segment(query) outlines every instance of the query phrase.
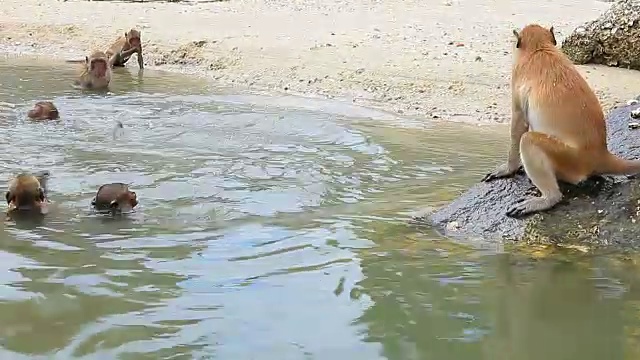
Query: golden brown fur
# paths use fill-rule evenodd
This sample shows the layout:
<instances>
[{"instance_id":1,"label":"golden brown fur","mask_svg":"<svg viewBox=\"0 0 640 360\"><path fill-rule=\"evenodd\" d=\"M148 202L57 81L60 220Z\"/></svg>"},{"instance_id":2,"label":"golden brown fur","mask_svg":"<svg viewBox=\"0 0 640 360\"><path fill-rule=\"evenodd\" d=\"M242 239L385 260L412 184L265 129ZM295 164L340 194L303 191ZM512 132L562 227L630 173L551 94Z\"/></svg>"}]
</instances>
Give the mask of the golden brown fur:
<instances>
[{"instance_id":1,"label":"golden brown fur","mask_svg":"<svg viewBox=\"0 0 640 360\"><path fill-rule=\"evenodd\" d=\"M34 106L34 108L28 111L28 117L34 120L54 120L59 118L59 113L57 108L52 102L48 101L38 101Z\"/></svg>"},{"instance_id":2,"label":"golden brown fur","mask_svg":"<svg viewBox=\"0 0 640 360\"><path fill-rule=\"evenodd\" d=\"M640 161L622 159L610 153L607 148L605 118L597 97L569 59L557 48L553 28L547 29L536 24L529 24L518 33L515 29L516 43L511 83L512 99L511 143L507 162L485 176L483 181L512 176L522 164L528 176L541 193L541 197L531 197L520 201L507 211L507 216L518 217L552 208L563 198L559 188L558 179L575 185L591 176L604 174L633 175L640 173Z\"/></svg>"},{"instance_id":3,"label":"golden brown fur","mask_svg":"<svg viewBox=\"0 0 640 360\"><path fill-rule=\"evenodd\" d=\"M76 85L80 86L84 89L91 89L95 90L102 89L107 89L111 81L112 75L112 71L110 61L106 54L101 51L94 51L89 57L85 57L85 62L83 66L83 70L79 78L75 82Z\"/></svg>"},{"instance_id":4,"label":"golden brown fur","mask_svg":"<svg viewBox=\"0 0 640 360\"><path fill-rule=\"evenodd\" d=\"M137 61L140 69L144 69L143 60L141 38L141 34L139 30L131 29L122 36L119 37L105 52L114 67L124 67L126 63L134 53L137 53Z\"/></svg>"},{"instance_id":5,"label":"golden brown fur","mask_svg":"<svg viewBox=\"0 0 640 360\"><path fill-rule=\"evenodd\" d=\"M33 174L25 173L18 174L9 182L8 189L5 195L6 200L9 207L9 212L18 210L23 211L34 211L43 214L47 212L46 186L46 182L48 175L47 171L37 176Z\"/></svg>"}]
</instances>

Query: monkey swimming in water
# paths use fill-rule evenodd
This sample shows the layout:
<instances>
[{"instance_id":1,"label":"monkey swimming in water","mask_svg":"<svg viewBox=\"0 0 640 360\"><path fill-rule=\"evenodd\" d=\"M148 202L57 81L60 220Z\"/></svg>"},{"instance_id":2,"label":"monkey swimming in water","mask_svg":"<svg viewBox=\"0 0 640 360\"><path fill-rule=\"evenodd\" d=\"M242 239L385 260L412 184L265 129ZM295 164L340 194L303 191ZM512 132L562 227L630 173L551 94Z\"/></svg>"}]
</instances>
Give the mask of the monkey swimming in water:
<instances>
[{"instance_id":1,"label":"monkey swimming in water","mask_svg":"<svg viewBox=\"0 0 640 360\"><path fill-rule=\"evenodd\" d=\"M507 216L516 218L550 209L562 200L563 195L559 188L558 179L575 185L594 175L635 175L640 173L640 160L629 160L618 157L608 150L605 117L597 97L571 61L557 48L553 27L548 29L536 24L529 24L520 31L512 30L515 37L515 53L511 79L512 109L510 144L507 161L485 176L481 181L489 181L500 178L512 177L522 165L528 177L542 195L524 198L505 211Z\"/></svg>"},{"instance_id":2,"label":"monkey swimming in water","mask_svg":"<svg viewBox=\"0 0 640 360\"><path fill-rule=\"evenodd\" d=\"M79 78L74 81L75 85L85 89L99 90L108 89L110 83L112 78L112 70L110 62L106 54L101 51L95 51L89 56L85 57L85 61L82 73L80 74Z\"/></svg>"},{"instance_id":3,"label":"monkey swimming in water","mask_svg":"<svg viewBox=\"0 0 640 360\"><path fill-rule=\"evenodd\" d=\"M134 207L138 205L137 196L135 192L129 190L128 185L121 183L112 183L103 185L98 189L97 193L91 203L96 210L103 211L109 211L114 213L119 212L126 212L131 211Z\"/></svg>"},{"instance_id":4,"label":"monkey swimming in water","mask_svg":"<svg viewBox=\"0 0 640 360\"><path fill-rule=\"evenodd\" d=\"M21 173L17 175L9 181L8 190L5 195L6 200L9 207L8 212L19 211L25 211L32 212L44 215L48 212L47 205L47 182L50 175L48 171L42 171L34 174L28 173Z\"/></svg>"},{"instance_id":5,"label":"monkey swimming in water","mask_svg":"<svg viewBox=\"0 0 640 360\"><path fill-rule=\"evenodd\" d=\"M48 101L38 101L34 106L34 108L28 111L27 115L30 119L35 120L54 120L59 119L59 113L57 108L52 102Z\"/></svg>"}]
</instances>

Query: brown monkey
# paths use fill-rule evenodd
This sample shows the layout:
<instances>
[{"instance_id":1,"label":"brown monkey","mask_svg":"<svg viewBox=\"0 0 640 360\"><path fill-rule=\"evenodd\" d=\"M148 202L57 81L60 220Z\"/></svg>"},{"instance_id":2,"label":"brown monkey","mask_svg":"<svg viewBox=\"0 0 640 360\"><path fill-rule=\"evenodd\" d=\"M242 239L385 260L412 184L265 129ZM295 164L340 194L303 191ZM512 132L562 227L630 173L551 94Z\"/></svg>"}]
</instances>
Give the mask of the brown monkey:
<instances>
[{"instance_id":1,"label":"brown monkey","mask_svg":"<svg viewBox=\"0 0 640 360\"><path fill-rule=\"evenodd\" d=\"M44 215L47 211L46 184L49 174L47 171L36 174L21 173L15 176L9 183L8 190L5 195L6 200L9 207L9 212L16 211L34 211Z\"/></svg>"},{"instance_id":2,"label":"brown monkey","mask_svg":"<svg viewBox=\"0 0 640 360\"><path fill-rule=\"evenodd\" d=\"M112 75L111 65L109 59L103 51L94 51L89 57L85 57L85 62L84 67L79 79L75 80L74 84L80 86L84 89L91 89L95 90L100 89L107 89L111 81Z\"/></svg>"},{"instance_id":3,"label":"brown monkey","mask_svg":"<svg viewBox=\"0 0 640 360\"><path fill-rule=\"evenodd\" d=\"M28 117L34 120L55 120L59 118L59 113L57 108L52 102L48 101L40 101L35 104L33 109L28 111Z\"/></svg>"},{"instance_id":4,"label":"brown monkey","mask_svg":"<svg viewBox=\"0 0 640 360\"><path fill-rule=\"evenodd\" d=\"M111 183L100 186L91 204L98 210L108 210L114 212L131 211L138 203L136 193L129 190L128 185L121 183Z\"/></svg>"},{"instance_id":5,"label":"brown monkey","mask_svg":"<svg viewBox=\"0 0 640 360\"><path fill-rule=\"evenodd\" d=\"M520 31L513 30L516 40L511 82L512 98L511 143L507 161L485 176L482 181L514 176L521 164L533 184L540 190L541 196L521 199L505 212L508 217L519 217L552 208L561 201L563 195L559 189L558 179L575 185L594 175L635 175L640 173L640 161L619 158L608 151L605 118L597 97L569 59L557 48L552 26L549 30L537 24L529 24Z\"/></svg>"},{"instance_id":6,"label":"brown monkey","mask_svg":"<svg viewBox=\"0 0 640 360\"><path fill-rule=\"evenodd\" d=\"M111 61L112 66L117 67L124 67L126 63L134 53L137 53L137 61L140 69L144 69L143 60L141 39L141 35L140 31L131 28L129 31L124 33L124 36L120 36L105 52Z\"/></svg>"}]
</instances>

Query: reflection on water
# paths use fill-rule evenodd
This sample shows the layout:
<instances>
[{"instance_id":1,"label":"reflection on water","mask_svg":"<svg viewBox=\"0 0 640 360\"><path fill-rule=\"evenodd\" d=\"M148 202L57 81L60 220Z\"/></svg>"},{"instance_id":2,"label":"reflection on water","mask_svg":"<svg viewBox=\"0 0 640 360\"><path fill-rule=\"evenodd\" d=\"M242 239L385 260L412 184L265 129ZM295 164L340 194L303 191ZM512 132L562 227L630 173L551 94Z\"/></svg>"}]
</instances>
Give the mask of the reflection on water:
<instances>
[{"instance_id":1,"label":"reflection on water","mask_svg":"<svg viewBox=\"0 0 640 360\"><path fill-rule=\"evenodd\" d=\"M477 180L503 156L505 134L455 125L439 125L417 130L401 119L374 120L356 116L350 107L332 104L330 112L314 110L306 100L261 98L212 92L203 81L158 72L118 69L111 94L84 94L70 87L73 65L56 65L34 60L7 59L0 61L0 128L6 135L0 142L0 185L17 171L49 169L51 210L43 221L8 221L1 222L0 263L0 342L2 358L97 358L336 359L572 359L632 358L639 353L635 271L600 258L536 261L496 252L496 248L455 244L406 225L407 215L421 208L443 204ZM105 182L127 182L139 197L140 205L131 215L114 218L92 213L88 205L98 187ZM26 121L26 111L36 100L53 99L61 113L60 121L37 123ZM112 135L117 119L124 124L124 134L114 140Z\"/></svg>"}]
</instances>

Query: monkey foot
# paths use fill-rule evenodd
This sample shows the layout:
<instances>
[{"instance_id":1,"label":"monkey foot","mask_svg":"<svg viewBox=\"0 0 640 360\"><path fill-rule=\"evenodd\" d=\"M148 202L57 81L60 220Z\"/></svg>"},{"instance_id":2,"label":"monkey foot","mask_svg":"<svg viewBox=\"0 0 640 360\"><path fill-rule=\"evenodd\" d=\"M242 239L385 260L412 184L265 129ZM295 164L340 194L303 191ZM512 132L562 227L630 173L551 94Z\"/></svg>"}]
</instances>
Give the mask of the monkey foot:
<instances>
[{"instance_id":1,"label":"monkey foot","mask_svg":"<svg viewBox=\"0 0 640 360\"><path fill-rule=\"evenodd\" d=\"M531 186L531 187L526 190L525 189L524 195L532 197L539 197L541 196L541 192L539 190L536 186ZM525 200L524 199L524 198L520 200L521 201Z\"/></svg>"},{"instance_id":2,"label":"monkey foot","mask_svg":"<svg viewBox=\"0 0 640 360\"><path fill-rule=\"evenodd\" d=\"M520 173L524 173L524 170L522 164L519 168L512 172L509 172L505 170L497 169L491 172L486 174L481 180L481 182L489 182L498 179L505 178L509 178L515 176L515 175Z\"/></svg>"},{"instance_id":3,"label":"monkey foot","mask_svg":"<svg viewBox=\"0 0 640 360\"><path fill-rule=\"evenodd\" d=\"M548 198L536 197L525 197L520 199L510 208L509 208L505 214L507 217L516 218L522 218L528 215L550 209L558 202L551 202Z\"/></svg>"}]
</instances>

